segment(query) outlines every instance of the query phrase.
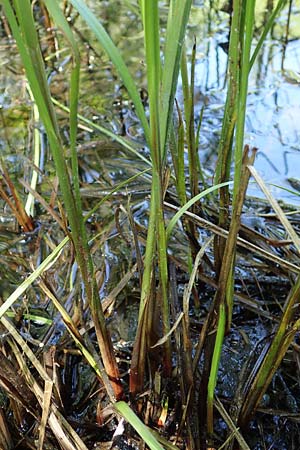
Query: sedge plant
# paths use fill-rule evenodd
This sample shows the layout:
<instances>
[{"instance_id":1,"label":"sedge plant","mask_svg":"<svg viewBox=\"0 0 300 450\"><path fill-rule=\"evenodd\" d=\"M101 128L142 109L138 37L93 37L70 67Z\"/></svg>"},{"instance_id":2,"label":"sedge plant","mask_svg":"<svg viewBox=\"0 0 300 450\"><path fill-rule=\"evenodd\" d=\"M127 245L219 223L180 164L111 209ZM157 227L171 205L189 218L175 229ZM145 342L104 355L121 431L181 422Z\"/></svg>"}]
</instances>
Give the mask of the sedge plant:
<instances>
[{"instance_id":1,"label":"sedge plant","mask_svg":"<svg viewBox=\"0 0 300 450\"><path fill-rule=\"evenodd\" d=\"M150 348L153 328L154 309L157 309L156 301L160 299L163 328L163 333L167 335L169 328L168 280L167 254L163 205L163 196L164 176L169 134L174 105L174 100L180 64L181 52L191 5L191 0L180 1L176 0L170 1L162 64L160 54L160 40L161 36L159 22L159 4L157 0L145 1L140 2L141 19L143 24L149 101L150 122L148 122L134 81L130 74L122 57L99 21L92 12L82 0L71 0L72 5L76 8L93 32L103 48L107 53L128 91L144 130L145 139L149 147L152 166L152 181L150 211L147 240L144 261L144 266L137 337L135 342L130 377L130 391L135 394L143 389L147 350ZM164 368L166 375L171 373L171 353L170 340L165 341L164 362ZM159 293L155 293L153 289L155 272L154 267L157 254L159 277Z\"/></svg>"},{"instance_id":2,"label":"sedge plant","mask_svg":"<svg viewBox=\"0 0 300 450\"><path fill-rule=\"evenodd\" d=\"M104 384L111 401L114 403L124 395L120 380L111 340L107 332L103 310L100 300L85 228L85 219L82 212L79 184L78 163L76 152L78 95L79 89L79 70L80 60L77 46L66 20L60 10L57 2L44 2L58 26L62 29L72 49L73 59L70 87L70 127L71 171L72 179L69 175L69 168L67 164L65 150L62 144L56 113L54 109L46 77L46 73L41 53L30 2L29 0L24 2L4 0L2 4L11 29L16 40L33 96L46 131L58 175L63 198L71 231L65 230L75 249L76 257L81 273L86 297L88 301L96 332L100 352L104 366L87 352L76 329L51 292L45 284L44 288L48 296L60 310L75 341ZM138 420L134 413L125 408L126 414L133 425L137 424L137 429L151 449L161 450L162 448L157 441ZM2 315L11 306L19 294L18 292L3 304ZM149 139L146 118L144 113L144 123L145 135ZM37 276L44 270L42 265L32 278ZM124 409L121 402L117 409L122 414ZM7 320L1 317L5 327L9 327ZM45 422L47 410L43 410L43 423ZM64 246L68 238L67 237L60 247Z\"/></svg>"},{"instance_id":3,"label":"sedge plant","mask_svg":"<svg viewBox=\"0 0 300 450\"><path fill-rule=\"evenodd\" d=\"M85 294L89 304L96 329L98 342L104 365L113 387L114 395L117 399L122 397L123 390L119 380L119 373L113 351L112 343L108 335L97 287L92 260L90 255L81 204L79 190L78 167L76 151L77 111L79 85L79 54L73 37L66 20L55 2L49 2L48 7L58 24L64 31L73 51L73 66L71 75L70 102L70 138L72 183L70 178L56 114L52 103L42 56L37 35L30 0L14 1L13 5L7 0L3 0L3 4L5 13L18 47L24 65L29 84L47 134L57 173L71 231L70 237L74 246L85 289Z\"/></svg>"},{"instance_id":4,"label":"sedge plant","mask_svg":"<svg viewBox=\"0 0 300 450\"><path fill-rule=\"evenodd\" d=\"M248 174L243 176L243 163L244 134L249 74L260 49L275 19L281 10L285 2L281 1L277 4L267 23L252 55L251 55L255 13L255 0L233 0L233 10L230 34L228 65L228 88L219 147L216 175L216 182L221 183L229 179L233 159L234 164L234 180L231 219L228 238L225 243L224 238L216 237L215 242L215 261L218 283L218 287L214 301L214 314L218 318L216 323L212 322L211 326L218 330L208 339L214 342L208 345L206 369L207 373L203 378L207 391L207 424L209 433L213 434L213 401L222 344L225 333L230 330L232 317L234 282L234 274L236 247L237 238L240 225L240 217L243 200L241 196L242 186L244 186L243 196L246 190ZM224 186L220 191L219 225L225 229L228 225L230 198L228 186ZM253 164L255 151L246 164ZM244 157L249 158L245 153Z\"/></svg>"},{"instance_id":5,"label":"sedge plant","mask_svg":"<svg viewBox=\"0 0 300 450\"><path fill-rule=\"evenodd\" d=\"M234 178L232 220L227 241L222 238L215 241L218 284L210 326L203 379L206 384L206 412L209 434L213 433L213 399L224 335L231 325L235 252L242 203L249 176L245 165L253 163L254 154L250 157L246 148L243 165L244 131L249 72L266 35L284 2L280 1L271 16L252 56L251 49L254 22L255 0L234 0L229 53L229 85L221 136L215 186L198 194L198 178L201 174L197 157L197 134L194 129L193 104L193 69L195 62L195 48L193 54L191 83L188 89L186 57L182 49L192 0L170 0L165 36L160 29L160 12L158 0L140 0L140 15L143 28L147 84L149 99L149 120L145 112L136 85L118 49L112 41L99 20L83 0L70 0L111 60L124 84L133 103L144 132L145 140L150 152L148 164L151 168L152 181L147 240L145 251L138 325L130 372L130 391L133 396L143 391L147 356L153 342L152 334L155 327L156 310L160 308L164 341L163 364L165 376L170 376L172 367L171 358L170 324L168 290L168 267L167 246L173 227L187 209L209 193L220 188L220 208L219 225L226 228L229 215L228 210L230 202L228 189L231 163L234 158ZM80 55L74 38L57 0L43 0L58 27L62 30L72 50L72 64L69 113L71 158L69 167L47 81L30 2L29 0L0 0L18 46L33 96L46 131L59 179L61 191L71 232L67 231L74 247L96 331L99 348L106 374L102 379L113 402L124 396L111 341L108 333L95 279L93 263L90 253L82 210L76 150ZM178 75L180 68L186 90L184 110L187 124L186 139L189 152L192 199L187 202L184 178L184 125L179 108L178 148L177 185L182 208L166 228L163 205L168 152L174 131L172 123ZM132 423L136 417L125 403L116 403L116 410ZM256 405L261 389L255 400L247 398L247 409L241 412L241 423L249 414L250 409ZM151 448L162 448L143 428L146 440ZM86 358L94 364L88 352L83 349ZM14 300L10 301L0 313L4 313ZM101 377L102 367L98 366L96 372ZM81 347L80 339L74 334L74 338ZM137 419L135 429L141 429ZM156 291L156 272L159 284ZM265 374L260 379L270 379ZM240 188L242 182L243 187L242 196Z\"/></svg>"},{"instance_id":6,"label":"sedge plant","mask_svg":"<svg viewBox=\"0 0 300 450\"><path fill-rule=\"evenodd\" d=\"M163 208L163 190L169 131L172 115L183 42L191 5L191 0L182 1L176 0L170 2L164 50L164 60L161 64L160 52L159 4L157 0L141 2L141 14L145 37L145 48L150 110L150 119L149 124L136 87L120 54L99 22L83 1L71 0L73 5L87 22L115 65L134 104L144 130L145 138L150 150L152 169L152 182L149 224L144 265L139 321L135 350L140 359L132 361L130 389L133 394L141 391L143 387L146 354L151 342L150 337L156 297L161 298L161 312L164 335L169 332L168 277L166 237ZM93 263L89 250L81 204L76 147L80 57L75 41L65 18L61 12L57 1L44 1L56 24L63 32L72 50L72 67L70 87L70 137L71 163L69 168L61 137L57 118L51 97L37 35L30 1L2 0L4 10L18 47L23 62L30 87L48 138L60 184L61 191L71 232L66 230L74 246L84 285L84 291L89 304L96 332L100 352L107 376L102 378L112 401L120 399L123 393L112 345L106 327L94 273ZM171 372L171 354L170 339L165 341L164 370L168 376ZM154 264L157 253L158 258L160 294L156 296L153 290ZM107 385L107 377L112 389ZM72 175L70 179L69 169Z\"/></svg>"}]
</instances>

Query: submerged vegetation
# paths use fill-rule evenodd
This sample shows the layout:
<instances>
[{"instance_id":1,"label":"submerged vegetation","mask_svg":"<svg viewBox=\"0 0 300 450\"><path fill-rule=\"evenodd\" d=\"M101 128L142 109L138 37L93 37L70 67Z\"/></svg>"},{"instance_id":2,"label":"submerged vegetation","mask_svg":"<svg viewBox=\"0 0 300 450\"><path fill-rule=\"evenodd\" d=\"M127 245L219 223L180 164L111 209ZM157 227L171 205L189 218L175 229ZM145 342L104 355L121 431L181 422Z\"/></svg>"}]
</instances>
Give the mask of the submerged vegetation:
<instances>
[{"instance_id":1,"label":"submerged vegetation","mask_svg":"<svg viewBox=\"0 0 300 450\"><path fill-rule=\"evenodd\" d=\"M122 51L123 43L112 40L113 19L108 5L102 5L108 16L99 17L94 3L82 0L56 1L0 0L2 11L2 37L16 47L17 71L25 70L24 122L29 130L25 137L32 154L27 154L24 180L8 156L1 158L0 197L10 215L3 215L3 235L0 248L2 257L0 377L1 389L0 448L76 449L99 448L204 449L220 448L273 448L270 439L282 448L299 448L299 348L298 344L300 283L298 222L300 213L277 201L254 166L257 149L250 147L245 134L249 78L267 38L274 33L276 23L288 14L283 45L288 45L292 1L267 1L262 22L255 0L212 1L202 2L211 14L226 14L228 42L222 44L227 53L226 94L213 167L209 172L200 155L205 101L196 102L197 41L189 28L198 7L190 0L171 0L164 5L156 0L124 1L131 22L136 21L136 38L140 41L138 69L133 70L132 58L125 61ZM84 78L89 71L97 86L98 75L92 66L98 59L118 90L110 120L106 120L100 92L93 94L94 118L86 112ZM250 177L267 199L263 201L246 196ZM10 147L8 117L2 114L3 127ZM284 440L276 434L277 428L292 431ZM10 224L16 221L16 228L8 230ZM282 398L288 406L282 409Z\"/></svg>"}]
</instances>

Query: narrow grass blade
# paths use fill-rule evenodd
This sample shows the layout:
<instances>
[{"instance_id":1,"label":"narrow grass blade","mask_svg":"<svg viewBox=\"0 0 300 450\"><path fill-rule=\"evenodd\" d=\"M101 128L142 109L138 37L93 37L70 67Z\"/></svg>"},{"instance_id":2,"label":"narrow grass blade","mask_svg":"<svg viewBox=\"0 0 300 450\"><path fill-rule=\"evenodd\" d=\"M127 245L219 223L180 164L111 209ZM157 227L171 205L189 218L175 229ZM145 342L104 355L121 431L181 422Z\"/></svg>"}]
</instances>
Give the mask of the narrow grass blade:
<instances>
[{"instance_id":1,"label":"narrow grass blade","mask_svg":"<svg viewBox=\"0 0 300 450\"><path fill-rule=\"evenodd\" d=\"M164 165L160 137L161 122L160 113L161 68L160 55L160 37L158 0L141 1L144 26L144 44L146 56L148 94L149 94L150 129L150 150L153 167L152 178L151 200L150 215L144 264L145 269L143 276L139 317L141 318L143 325L139 324L136 345L147 346L140 350L145 354L139 361L144 364L145 356L149 343L146 336L151 334L153 325L152 320L153 290L152 275L155 253L157 249L158 257L159 278L160 284L163 335L168 335L170 329L168 295L168 278L167 255L163 205L164 187L163 183ZM171 374L171 354L170 339L165 342L164 361L164 370L166 374ZM137 382L131 382L131 386L141 387L143 383L143 369L140 364L138 372L133 366L131 371L137 373ZM144 306L150 298L152 303L145 311Z\"/></svg>"},{"instance_id":2,"label":"narrow grass blade","mask_svg":"<svg viewBox=\"0 0 300 450\"><path fill-rule=\"evenodd\" d=\"M147 82L149 99L150 121L150 150L154 169L159 175L161 178L161 156L160 133L161 124L160 123L160 84L161 79L160 75L161 71L160 52L159 16L158 4L158 0L148 0L144 2L145 17L144 28L144 43L146 55L147 75Z\"/></svg>"},{"instance_id":3,"label":"narrow grass blade","mask_svg":"<svg viewBox=\"0 0 300 450\"><path fill-rule=\"evenodd\" d=\"M250 71L256 59L258 54L261 49L264 42L275 21L275 20L287 2L287 0L279 0L277 4L269 18L266 24L264 24L262 35L261 35L253 53L250 62Z\"/></svg>"},{"instance_id":4,"label":"narrow grass blade","mask_svg":"<svg viewBox=\"0 0 300 450\"><path fill-rule=\"evenodd\" d=\"M236 121L237 101L239 94L240 64L240 28L242 4L241 0L233 0L233 8L234 12L231 23L229 47L228 62L228 87L224 113L223 117L221 135L218 148L218 157L216 171L216 182L222 182L228 179L230 171L232 155L232 142ZM223 218L223 209L227 209L226 205L228 202L228 193L226 189L223 189L220 194L220 201L221 203L219 224L222 226L227 217Z\"/></svg>"},{"instance_id":5,"label":"narrow grass blade","mask_svg":"<svg viewBox=\"0 0 300 450\"><path fill-rule=\"evenodd\" d=\"M209 379L207 393L207 423L208 433L211 434L213 433L213 408L214 392L216 385L219 365L224 337L226 320L225 308L224 304L221 304L219 310L216 339L214 349L211 365L211 369Z\"/></svg>"},{"instance_id":6,"label":"narrow grass blade","mask_svg":"<svg viewBox=\"0 0 300 450\"><path fill-rule=\"evenodd\" d=\"M95 123L90 120L79 114L78 115L78 119L89 126L92 130L96 130L102 134L112 139L112 141L118 142L120 144L131 153L142 161L149 166L152 167L152 164L150 160L146 158L140 153L138 151L132 143L128 140L120 136L96 123ZM60 109L69 113L70 109L56 100L56 99L52 98L53 103L59 107Z\"/></svg>"},{"instance_id":7,"label":"narrow grass blade","mask_svg":"<svg viewBox=\"0 0 300 450\"><path fill-rule=\"evenodd\" d=\"M18 344L22 350L21 352L12 339L10 345L21 369L25 376L29 385L42 407L44 395L43 391L31 373L24 358L24 352L30 361L35 367L44 380L47 380L50 384L52 381L27 344L17 332L11 324L10 330L11 329L14 339ZM60 443L61 447L65 450L88 450L84 443L78 435L73 429L55 405L54 402L51 402L51 410L48 417L48 423L54 435Z\"/></svg>"},{"instance_id":8,"label":"narrow grass blade","mask_svg":"<svg viewBox=\"0 0 300 450\"><path fill-rule=\"evenodd\" d=\"M240 80L238 100L236 130L234 160L235 165L234 170L233 206L235 208L239 191L241 178L242 164L242 159L244 144L244 134L246 111L246 101L248 93L248 79L250 71L250 56L253 33L255 6L255 0L248 0L245 4L244 18L241 22L243 37L242 39L241 46L242 54L241 59Z\"/></svg>"},{"instance_id":9,"label":"narrow grass blade","mask_svg":"<svg viewBox=\"0 0 300 450\"><path fill-rule=\"evenodd\" d=\"M5 313L13 304L26 290L38 277L50 267L53 262L59 255L63 248L69 240L67 236L53 251L38 267L29 277L25 279L0 307L0 319Z\"/></svg>"},{"instance_id":10,"label":"narrow grass blade","mask_svg":"<svg viewBox=\"0 0 300 450\"><path fill-rule=\"evenodd\" d=\"M14 11L8 0L3 0L5 12L17 43L31 88L42 120L45 127L56 168L71 230L72 238L76 253L76 257L81 273L86 294L95 326L96 333L102 359L109 376L117 398L121 398L123 394L122 386L119 380L119 374L111 340L107 330L95 278L93 263L89 250L86 230L84 224L79 196L73 191L58 125L57 119L51 98L44 65L33 16L30 0L14 0ZM71 114L76 121L76 100ZM72 126L74 136L76 126L75 121ZM73 164L73 170L77 169ZM72 81L75 87L76 82Z\"/></svg>"},{"instance_id":11,"label":"narrow grass blade","mask_svg":"<svg viewBox=\"0 0 300 450\"><path fill-rule=\"evenodd\" d=\"M215 398L214 405L231 431L232 433L229 438L229 442L234 436L238 442L240 446L240 450L251 450L250 448L241 434L239 430L235 425L227 411L224 407L219 398ZM217 450L220 450L224 448L226 448L226 443L225 443Z\"/></svg>"},{"instance_id":12,"label":"narrow grass blade","mask_svg":"<svg viewBox=\"0 0 300 450\"><path fill-rule=\"evenodd\" d=\"M104 49L115 66L135 106L137 114L140 120L144 130L146 141L150 143L150 138L149 125L144 110L136 85L119 51L103 27L99 20L82 0L70 0L70 2L78 11L89 27L94 33L103 48Z\"/></svg>"},{"instance_id":13,"label":"narrow grass blade","mask_svg":"<svg viewBox=\"0 0 300 450\"><path fill-rule=\"evenodd\" d=\"M52 302L61 315L64 323L69 333L72 337L75 343L78 347L82 354L86 359L88 363L102 381L112 402L116 401L115 400L113 391L110 385L109 379L100 361L95 361L94 357L88 350L84 344L82 337L79 332L72 319L65 309L60 303L56 297L47 286L42 280L41 287L48 297Z\"/></svg>"},{"instance_id":14,"label":"narrow grass blade","mask_svg":"<svg viewBox=\"0 0 300 450\"><path fill-rule=\"evenodd\" d=\"M8 331L11 336L14 340L19 346L22 350L23 353L27 356L31 363L35 368L44 381L52 381L43 366L39 361L27 343L19 333L15 326L11 323L12 322L3 315L0 320L2 324Z\"/></svg>"},{"instance_id":15,"label":"narrow grass blade","mask_svg":"<svg viewBox=\"0 0 300 450\"><path fill-rule=\"evenodd\" d=\"M178 211L170 221L168 225L166 230L166 234L167 240L169 239L174 227L175 226L177 222L192 205L196 202L210 193L224 186L232 185L233 181L229 181L227 182L221 183L210 187L206 189L191 199L182 207L178 210Z\"/></svg>"},{"instance_id":16,"label":"narrow grass blade","mask_svg":"<svg viewBox=\"0 0 300 450\"><path fill-rule=\"evenodd\" d=\"M39 122L39 112L35 103L33 106L33 119L35 124L33 134L33 162L36 167L39 167L40 155L40 132L37 126L36 126ZM33 195L29 192L25 206L25 211L29 216L34 217L34 199ZM38 173L33 167L33 170L30 183L30 187L35 191L38 179ZM29 85L27 83L27 89L33 102L34 100Z\"/></svg>"},{"instance_id":17,"label":"narrow grass blade","mask_svg":"<svg viewBox=\"0 0 300 450\"><path fill-rule=\"evenodd\" d=\"M177 102L176 102L178 117L177 142L175 139L171 148L173 164L175 170L176 186L178 196L181 207L187 202L186 193L186 180L184 162L184 124L181 112Z\"/></svg>"},{"instance_id":18,"label":"narrow grass blade","mask_svg":"<svg viewBox=\"0 0 300 450\"><path fill-rule=\"evenodd\" d=\"M196 148L195 129L194 106L194 85L195 69L196 47L196 43L193 44L190 77L190 82L189 84L186 52L185 47L183 47L181 62L181 72L184 96L184 109L186 125L186 139L188 151L189 169L189 179L191 194L192 197L196 196L199 192L198 168L199 166L198 149Z\"/></svg>"},{"instance_id":19,"label":"narrow grass blade","mask_svg":"<svg viewBox=\"0 0 300 450\"><path fill-rule=\"evenodd\" d=\"M293 227L289 221L286 216L276 199L272 195L259 174L253 166L248 166L248 168L255 179L260 188L270 203L270 204L276 213L280 221L293 242L299 253L300 251L300 239Z\"/></svg>"},{"instance_id":20,"label":"narrow grass blade","mask_svg":"<svg viewBox=\"0 0 300 450\"><path fill-rule=\"evenodd\" d=\"M163 448L153 435L149 429L145 426L132 410L127 403L122 401L114 404L114 407L118 413L122 415L130 424L134 428L151 450L164 450Z\"/></svg>"},{"instance_id":21,"label":"narrow grass blade","mask_svg":"<svg viewBox=\"0 0 300 450\"><path fill-rule=\"evenodd\" d=\"M169 331L168 334L159 339L155 344L151 346L152 349L160 346L164 344L174 332L177 328L183 317L183 312L181 312L178 316L172 327Z\"/></svg>"},{"instance_id":22,"label":"narrow grass blade","mask_svg":"<svg viewBox=\"0 0 300 450\"><path fill-rule=\"evenodd\" d=\"M281 267L298 275L300 272L300 268L295 264L289 262L284 259L279 257L274 253L269 252L250 242L237 236L237 245L241 246L251 252L260 256L273 263L277 264ZM225 238L228 238L229 232L226 230L188 211L187 210L184 214L189 220L193 221L197 225L218 235ZM179 208L170 203L164 202L165 206L166 206L171 210L178 212Z\"/></svg>"},{"instance_id":23,"label":"narrow grass blade","mask_svg":"<svg viewBox=\"0 0 300 450\"><path fill-rule=\"evenodd\" d=\"M80 56L78 47L66 18L62 13L59 7L57 0L44 0L46 6L53 18L55 23L62 31L69 43L72 53L72 63L69 98L70 110L69 127L70 125L70 144L72 168L72 179L77 209L81 214L82 210L81 202L78 164L76 147L77 131L77 115L78 109L79 89L80 67ZM80 225L83 229L83 221L80 221Z\"/></svg>"},{"instance_id":24,"label":"narrow grass blade","mask_svg":"<svg viewBox=\"0 0 300 450\"><path fill-rule=\"evenodd\" d=\"M0 408L0 444L2 449L5 450L12 450L15 446L9 430L9 428L4 410L4 408Z\"/></svg>"},{"instance_id":25,"label":"narrow grass blade","mask_svg":"<svg viewBox=\"0 0 300 450\"><path fill-rule=\"evenodd\" d=\"M45 383L44 394L43 398L42 411L42 416L39 428L39 433L38 446L37 444L38 450L43 450L43 446L44 442L46 427L50 410L51 399L52 393L53 383L52 379L51 381L46 380Z\"/></svg>"},{"instance_id":26,"label":"narrow grass blade","mask_svg":"<svg viewBox=\"0 0 300 450\"><path fill-rule=\"evenodd\" d=\"M40 265L7 299L0 307L0 318L4 315L13 304L31 285L34 281L50 268L59 256L64 247L69 241L69 237L65 237L64 239L53 251ZM76 343L89 363L95 370L99 377L103 377L97 366L97 364L90 353L84 347L70 318L60 303L55 301L55 297L51 296L52 300L64 319L64 321L68 329ZM111 194L139 176L150 169L148 169L143 172L134 176L117 186L96 205L95 210L105 201L109 198ZM86 221L94 211L93 209L85 218ZM47 295L52 295L49 291ZM6 322L4 323L8 324L11 322ZM31 316L32 320L33 316Z\"/></svg>"},{"instance_id":27,"label":"narrow grass blade","mask_svg":"<svg viewBox=\"0 0 300 450\"><path fill-rule=\"evenodd\" d=\"M93 215L105 201L107 201L113 194L113 193L117 192L123 188L123 187L127 186L133 181L144 174L148 173L151 169L145 169L144 171L140 172L139 172L128 179L120 183L115 187L97 203L84 217L85 221Z\"/></svg>"},{"instance_id":28,"label":"narrow grass blade","mask_svg":"<svg viewBox=\"0 0 300 450\"><path fill-rule=\"evenodd\" d=\"M243 156L241 163L241 168L239 189L236 198L235 207L233 208L231 221L229 229L228 239L226 241L224 249L224 255L222 259L222 263L219 275L216 305L226 302L226 313L227 317L226 328L227 332L230 330L232 317L233 301L233 280L235 255L238 235L241 223L241 215L250 176L250 171L248 170L248 166L253 164L255 159L257 149L254 148L251 153L247 144L244 149Z\"/></svg>"},{"instance_id":29,"label":"narrow grass blade","mask_svg":"<svg viewBox=\"0 0 300 450\"><path fill-rule=\"evenodd\" d=\"M160 141L164 157L166 153L166 142L168 137L169 129L174 107L174 101L177 84L181 58L182 46L184 41L186 29L190 12L192 1L190 0L171 0L170 2L167 26L166 35L166 40L164 50L164 62L162 75L161 100L161 118Z\"/></svg>"}]
</instances>

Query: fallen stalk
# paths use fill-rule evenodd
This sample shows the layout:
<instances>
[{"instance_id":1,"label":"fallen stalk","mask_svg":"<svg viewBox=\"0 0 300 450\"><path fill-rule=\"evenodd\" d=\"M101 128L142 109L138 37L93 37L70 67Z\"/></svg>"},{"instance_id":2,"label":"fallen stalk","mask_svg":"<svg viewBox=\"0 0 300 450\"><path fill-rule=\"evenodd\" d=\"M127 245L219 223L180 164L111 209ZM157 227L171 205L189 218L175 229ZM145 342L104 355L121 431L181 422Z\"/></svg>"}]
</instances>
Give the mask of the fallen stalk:
<instances>
[{"instance_id":1,"label":"fallen stalk","mask_svg":"<svg viewBox=\"0 0 300 450\"><path fill-rule=\"evenodd\" d=\"M300 267L297 266L261 248L256 245L249 242L243 238L237 237L237 245L242 247L248 250L253 253L263 257L269 261L273 262L275 264L279 264L283 268L296 274L300 274ZM208 230L222 237L227 238L229 233L228 231L211 222L196 215L190 212L186 211L184 214L184 216L196 223L200 227L206 230ZM181 209L172 204L165 201L164 204L168 209L178 212Z\"/></svg>"}]
</instances>

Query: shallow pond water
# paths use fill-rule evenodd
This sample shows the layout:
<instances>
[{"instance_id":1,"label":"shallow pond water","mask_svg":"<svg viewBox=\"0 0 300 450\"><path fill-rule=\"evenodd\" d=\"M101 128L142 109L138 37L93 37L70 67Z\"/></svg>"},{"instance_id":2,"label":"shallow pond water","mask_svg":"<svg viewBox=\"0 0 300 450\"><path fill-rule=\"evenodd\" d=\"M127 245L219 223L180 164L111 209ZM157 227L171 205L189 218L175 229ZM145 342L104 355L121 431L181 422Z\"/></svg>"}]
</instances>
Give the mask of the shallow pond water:
<instances>
[{"instance_id":1,"label":"shallow pond water","mask_svg":"<svg viewBox=\"0 0 300 450\"><path fill-rule=\"evenodd\" d=\"M300 2L293 2L289 38L285 43L285 31L287 15L287 9L284 10L275 25L273 31L265 43L252 70L249 82L249 93L247 103L245 142L250 145L258 148L258 152L255 166L266 182L270 183L270 190L277 198L292 204L299 204L299 197L281 188L295 190L288 179L299 178L300 160L299 131L300 109L300 47L299 43L300 33ZM204 100L206 104L201 132L200 155L204 153L202 158L206 167L210 168L214 164L225 96L224 83L227 65L227 55L223 48L229 38L226 31L227 15L223 13L209 12L213 21L210 26L208 21L203 23L200 36L197 40L198 46L198 58L196 68L196 108L197 106L197 95L200 99L200 109ZM257 2L258 18L256 36L259 36L259 24L264 22L266 2ZM259 189L251 183L248 191L249 195L263 197ZM197 19L195 22L195 35L198 37Z\"/></svg>"},{"instance_id":2,"label":"shallow pond water","mask_svg":"<svg viewBox=\"0 0 300 450\"><path fill-rule=\"evenodd\" d=\"M300 164L300 133L298 124L300 120L300 1L294 1L289 38L285 46L284 37L287 15L285 9L264 46L250 78L245 142L259 149L256 167L268 183L275 185L269 187L277 198L296 206L300 205L300 197L279 187L296 190ZM195 35L197 40L197 54L195 96L195 117L197 123L203 106L204 113L201 127L199 153L209 179L214 171L226 91L224 86L227 61L226 47L229 17L219 6L220 2L196 1L193 8L187 43L188 53ZM91 47L86 44L86 29L83 23L70 12L82 51L82 68L80 113L94 122L130 139L145 157L149 158L133 108L116 73L96 42ZM119 210L119 204L125 205L129 197L136 222L142 228L147 226L147 214L150 189L149 176L145 175L143 182L116 194L109 205L104 204L99 211L88 223L88 232L100 234L93 244L93 255L100 277L104 279L101 297L105 297L126 273L135 256L126 238L131 235L131 230ZM14 45L3 33L0 49L2 60L0 76L0 98L2 126L0 130L0 149L14 182L23 177L29 181L32 169L31 158L32 108ZM265 316L242 311L241 303L236 305L235 314L239 325L226 340L220 371L219 393L229 399L233 396L241 369L256 344L269 333L272 327L269 318L278 315L286 293L289 288L289 281L269 298L268 287L261 289L264 279L259 279L260 261L257 268L248 265L240 273L242 292L242 280L253 298L261 294L266 321L261 318ZM90 127L81 123L79 130L79 159L84 207L88 210L116 184L146 166L144 162L129 154L117 144L111 143ZM141 31L137 22L137 3L113 0L89 3L110 32L136 77L139 88L145 93L145 86ZM53 223L40 217L41 229L34 238L22 236L18 239L19 245L3 255L2 264L9 264L9 270L3 270L2 277L1 294L5 299L31 269L27 260L29 255L37 264L62 237ZM131 295L138 284L137 276L120 298L122 304L108 321L117 352L120 341L125 341L125 350L132 344L136 325L138 292ZM54 95L62 101L67 99L69 50L65 48L53 65L49 64L49 76ZM75 266L69 264L73 257L68 250L64 256L64 264L57 263L48 273L49 279L65 301L64 292ZM45 138L42 142L43 152L40 168L44 175L39 180L39 189L48 198L52 195L55 173ZM16 243L10 212L2 202L3 210L2 222L9 231L4 240L9 249ZM269 434L264 428L264 438L270 447L287 448L281 437L274 438L275 420L283 428L279 417L274 417ZM280 403L274 401L280 392L288 392L280 372L270 391L272 405L279 409ZM287 394L282 404L291 416L299 407L299 388L293 383L291 402L286 404ZM37 289L32 288L26 299L26 306L35 311L34 298L41 302ZM194 310L191 314L195 329L195 342L202 322ZM49 343L58 344L63 334L62 325L57 324L57 332ZM179 237L175 247L178 255L186 251L186 242ZM206 311L213 295L211 291L200 296ZM62 113L61 124L66 145L68 145L68 129ZM180 299L188 276L181 274L183 280L177 280ZM255 185L251 184L248 193L256 198L263 196ZM257 34L264 19L264 11L258 11ZM123 350L125 375L129 367L127 353ZM38 305L53 315L52 309L46 302ZM259 449L264 447L253 438L253 448ZM88 369L82 378L84 384L91 374ZM287 367L284 376L293 378ZM246 280L254 273L255 282ZM84 372L80 362L77 372ZM176 96L181 99L180 85ZM260 420L254 430L260 430ZM266 2L259 2L262 10Z\"/></svg>"},{"instance_id":3,"label":"shallow pond water","mask_svg":"<svg viewBox=\"0 0 300 450\"><path fill-rule=\"evenodd\" d=\"M285 42L287 8L284 9L262 49L250 76L245 142L259 149L255 165L266 182L270 183L270 189L278 199L294 204L300 203L296 188L300 161L299 134L300 106L300 44L300 1L294 1L292 11L288 41ZM204 104L204 114L200 134L199 155L208 173L214 171L226 90L225 79L227 64L227 55L224 49L228 40L228 14L220 10L219 2L197 1L193 7L187 49L191 48L193 38L196 37L197 51L195 82L195 117L197 121ZM125 133L128 137L142 142L139 128L130 104L114 70L96 42L91 49L83 39L82 52L82 69L80 111L85 116L117 133ZM16 58L14 45L4 39L0 47L2 63L0 79L0 103L3 126L0 132L0 147L3 154L14 168L16 176L25 168L30 171L28 159L31 155L27 142L26 127L31 112L24 80L20 75L21 69ZM137 5L133 2L124 4L116 0L112 2L100 2L98 6L92 2L91 6L102 19L124 56L141 89L145 89L141 31L137 23ZM64 72L69 62L69 54L65 50L61 53L57 72L53 69L50 78L53 92L63 100L67 86ZM266 16L266 2L258 2L256 37L260 34L261 26ZM77 19L73 25L79 37L85 36L85 25ZM251 183L248 194L263 197L259 189ZM92 140L91 133L83 130L80 135L82 140ZM292 193L280 187L297 192ZM178 98L182 97L179 89Z\"/></svg>"}]
</instances>

